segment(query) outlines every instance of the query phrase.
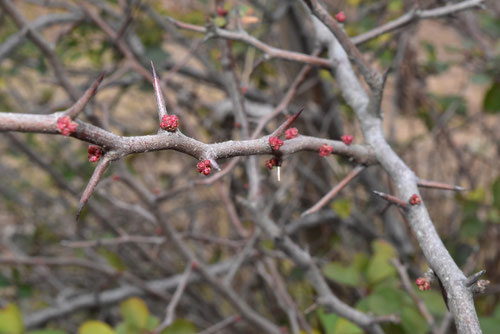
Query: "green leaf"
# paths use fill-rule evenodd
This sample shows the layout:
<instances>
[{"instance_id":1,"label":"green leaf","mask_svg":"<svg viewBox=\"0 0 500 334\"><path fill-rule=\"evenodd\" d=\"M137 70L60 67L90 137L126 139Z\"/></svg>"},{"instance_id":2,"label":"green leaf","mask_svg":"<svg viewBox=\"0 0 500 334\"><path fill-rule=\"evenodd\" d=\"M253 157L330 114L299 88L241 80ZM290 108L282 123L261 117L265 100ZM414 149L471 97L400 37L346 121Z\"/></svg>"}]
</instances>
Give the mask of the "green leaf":
<instances>
[{"instance_id":1,"label":"green leaf","mask_svg":"<svg viewBox=\"0 0 500 334\"><path fill-rule=\"evenodd\" d=\"M226 18L218 16L214 20L214 24L218 27L223 27L227 25L227 21Z\"/></svg>"},{"instance_id":2,"label":"green leaf","mask_svg":"<svg viewBox=\"0 0 500 334\"><path fill-rule=\"evenodd\" d=\"M344 219L350 216L351 211L352 207L352 201L343 198L337 200L332 203L332 207L335 212L342 218Z\"/></svg>"},{"instance_id":3,"label":"green leaf","mask_svg":"<svg viewBox=\"0 0 500 334\"><path fill-rule=\"evenodd\" d=\"M38 330L30 331L26 334L67 334L67 332L61 330L53 329L41 329L43 330Z\"/></svg>"},{"instance_id":4,"label":"green leaf","mask_svg":"<svg viewBox=\"0 0 500 334\"><path fill-rule=\"evenodd\" d=\"M319 307L317 310L317 314L321 325L323 328L325 334L334 334L335 332L335 328L336 324L339 319L339 316L333 313L325 313L323 307Z\"/></svg>"},{"instance_id":5,"label":"green leaf","mask_svg":"<svg viewBox=\"0 0 500 334\"><path fill-rule=\"evenodd\" d=\"M11 303L12 304L7 304L4 308L0 309L0 334L22 334L24 331L24 326L22 321L22 317L21 313L19 309L16 305Z\"/></svg>"},{"instance_id":6,"label":"green leaf","mask_svg":"<svg viewBox=\"0 0 500 334\"><path fill-rule=\"evenodd\" d=\"M483 108L485 112L490 113L496 113L500 112L500 84L497 82L493 82L492 84L486 93L483 100Z\"/></svg>"},{"instance_id":7,"label":"green leaf","mask_svg":"<svg viewBox=\"0 0 500 334\"><path fill-rule=\"evenodd\" d=\"M88 320L90 321L86 321L79 327L78 332L78 334L115 334L114 330L107 324L100 321L92 320Z\"/></svg>"},{"instance_id":8,"label":"green leaf","mask_svg":"<svg viewBox=\"0 0 500 334\"><path fill-rule=\"evenodd\" d=\"M340 318L337 322L335 329L334 334L362 334L363 330L351 322L344 318Z\"/></svg>"},{"instance_id":9,"label":"green leaf","mask_svg":"<svg viewBox=\"0 0 500 334\"><path fill-rule=\"evenodd\" d=\"M331 262L322 267L323 272L328 279L335 281L339 283L344 284L351 286L359 286L361 283L361 274L358 270L354 265L346 266L339 262Z\"/></svg>"},{"instance_id":10,"label":"green leaf","mask_svg":"<svg viewBox=\"0 0 500 334\"><path fill-rule=\"evenodd\" d=\"M497 334L500 327L500 318L488 317L489 318L481 317L479 318L480 324L480 326L482 330L483 334Z\"/></svg>"},{"instance_id":11,"label":"green leaf","mask_svg":"<svg viewBox=\"0 0 500 334\"><path fill-rule=\"evenodd\" d=\"M466 116L467 114L467 103L466 99L462 96L456 95L446 95L442 96L438 96L437 99L439 101L441 108L442 112L444 112L450 109L454 110L457 115Z\"/></svg>"},{"instance_id":12,"label":"green leaf","mask_svg":"<svg viewBox=\"0 0 500 334\"><path fill-rule=\"evenodd\" d=\"M361 301L355 306L361 310L379 315L385 315L395 313L399 313L404 304L404 300L405 296L401 290L394 289L393 287L388 287L384 286L377 289L370 295L361 300Z\"/></svg>"},{"instance_id":13,"label":"green leaf","mask_svg":"<svg viewBox=\"0 0 500 334\"><path fill-rule=\"evenodd\" d=\"M373 243L374 255L373 255L366 271L366 277L369 284L373 285L379 282L396 274L396 269L389 263L390 259L395 258L395 252L392 246L387 242L378 240Z\"/></svg>"},{"instance_id":14,"label":"green leaf","mask_svg":"<svg viewBox=\"0 0 500 334\"><path fill-rule=\"evenodd\" d=\"M176 319L173 324L161 332L161 334L196 334L198 331L195 325L190 322L190 321L183 319Z\"/></svg>"},{"instance_id":15,"label":"green leaf","mask_svg":"<svg viewBox=\"0 0 500 334\"><path fill-rule=\"evenodd\" d=\"M120 312L126 324L131 327L138 329L145 329L148 323L149 311L147 306L142 299L136 297L132 297L120 303Z\"/></svg>"},{"instance_id":16,"label":"green leaf","mask_svg":"<svg viewBox=\"0 0 500 334\"><path fill-rule=\"evenodd\" d=\"M437 292L432 290L421 292L415 287L414 288L424 302L427 307L432 314L440 316L444 316L447 312L447 309L441 294Z\"/></svg>"},{"instance_id":17,"label":"green leaf","mask_svg":"<svg viewBox=\"0 0 500 334\"><path fill-rule=\"evenodd\" d=\"M401 315L401 324L407 333L427 333L428 329L428 325L425 320L418 311L414 308L403 308Z\"/></svg>"},{"instance_id":18,"label":"green leaf","mask_svg":"<svg viewBox=\"0 0 500 334\"><path fill-rule=\"evenodd\" d=\"M498 177L494 182L492 185L493 201L493 205L498 208L500 208L500 177Z\"/></svg>"}]
</instances>

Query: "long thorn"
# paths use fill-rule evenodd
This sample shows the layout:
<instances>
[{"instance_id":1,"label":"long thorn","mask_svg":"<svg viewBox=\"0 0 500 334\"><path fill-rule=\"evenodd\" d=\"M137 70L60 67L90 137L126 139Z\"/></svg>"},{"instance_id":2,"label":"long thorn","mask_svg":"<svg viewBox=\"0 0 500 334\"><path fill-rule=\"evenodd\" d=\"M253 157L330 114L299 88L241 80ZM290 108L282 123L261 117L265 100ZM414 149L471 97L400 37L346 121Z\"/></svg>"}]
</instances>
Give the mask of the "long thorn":
<instances>
[{"instance_id":1,"label":"long thorn","mask_svg":"<svg viewBox=\"0 0 500 334\"><path fill-rule=\"evenodd\" d=\"M362 171L364 170L365 166L357 166L329 192L322 198L313 206L309 209L302 213L301 218L309 214L316 212L324 206L346 186Z\"/></svg>"},{"instance_id":2,"label":"long thorn","mask_svg":"<svg viewBox=\"0 0 500 334\"><path fill-rule=\"evenodd\" d=\"M419 180L417 184L419 187L430 188L446 190L457 191L463 191L466 189L464 188L459 186L451 185L443 183L432 181L420 179Z\"/></svg>"},{"instance_id":3,"label":"long thorn","mask_svg":"<svg viewBox=\"0 0 500 334\"><path fill-rule=\"evenodd\" d=\"M387 194L382 192L377 191L373 191L373 193L384 199L389 202L403 208L408 208L408 203L392 195Z\"/></svg>"},{"instance_id":4,"label":"long thorn","mask_svg":"<svg viewBox=\"0 0 500 334\"><path fill-rule=\"evenodd\" d=\"M98 87L102 81L104 76L104 72L99 75L99 76L80 98L76 103L64 112L64 115L68 116L72 119L76 118L78 115L85 107L92 97L96 94Z\"/></svg>"},{"instance_id":5,"label":"long thorn","mask_svg":"<svg viewBox=\"0 0 500 334\"><path fill-rule=\"evenodd\" d=\"M156 73L153 61L151 61L152 70L153 74L153 83L155 94L157 104L158 114L160 122L162 121L163 116L167 115L167 112L161 89L160 82Z\"/></svg>"},{"instance_id":6,"label":"long thorn","mask_svg":"<svg viewBox=\"0 0 500 334\"><path fill-rule=\"evenodd\" d=\"M78 208L76 216L76 220L78 221L82 210L85 205L89 199L98 183L112 160L106 155L104 155L96 167L91 178L90 179L81 197Z\"/></svg>"},{"instance_id":7,"label":"long thorn","mask_svg":"<svg viewBox=\"0 0 500 334\"><path fill-rule=\"evenodd\" d=\"M282 135L285 131L287 129L291 126L296 119L297 119L304 109L305 108L301 108L297 113L289 118L279 127L270 135L273 137L278 137Z\"/></svg>"}]
</instances>

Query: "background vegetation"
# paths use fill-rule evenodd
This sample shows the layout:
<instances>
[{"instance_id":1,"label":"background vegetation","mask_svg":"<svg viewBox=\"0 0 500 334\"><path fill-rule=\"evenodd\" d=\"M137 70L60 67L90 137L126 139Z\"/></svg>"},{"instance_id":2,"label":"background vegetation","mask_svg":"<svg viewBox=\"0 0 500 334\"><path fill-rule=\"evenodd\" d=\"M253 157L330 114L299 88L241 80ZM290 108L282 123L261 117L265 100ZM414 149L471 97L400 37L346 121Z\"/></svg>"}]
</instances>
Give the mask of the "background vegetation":
<instances>
[{"instance_id":1,"label":"background vegetation","mask_svg":"<svg viewBox=\"0 0 500 334\"><path fill-rule=\"evenodd\" d=\"M254 310L287 332L336 333L362 333L363 329L323 307L302 269L255 225L256 216L245 203L250 184L244 157L228 174L211 183L197 172L194 157L171 150L132 155L111 164L77 223L74 219L80 196L95 168L87 159L87 143L63 136L4 132L0 139L0 334L123 333L149 333L158 328L178 286L184 281L188 284L175 309L175 320L160 333L196 333L210 328L219 333L258 333L208 281L200 278L167 238L150 206L150 200L196 256L209 267L218 268L218 277ZM315 47L311 24L299 2L277 1L85 1L14 1L14 6L50 44L74 90L82 93L104 71L105 80L80 118L121 136L154 135L159 129L153 85L119 45L120 40L148 73L151 59L166 88L167 110L180 116L181 131L205 143L242 139L241 122L233 112L225 62L237 79L251 130L278 105L306 64L268 57L244 41L227 40L175 27L166 17L199 26L213 25L235 31L239 25L251 35L273 47L312 55ZM500 2L490 1L487 9L464 11L436 20L420 20L357 45L368 61L381 70L391 68L382 102L386 140L420 178L464 187L462 193L424 188L421 194L442 240L458 265L468 274L486 268L490 287L475 302L483 333L496 333L500 327L499 285L500 241ZM411 285L417 298L411 298L397 269L407 272L412 282L427 270L426 261L400 210L373 195L373 190L395 193L391 181L379 166L370 166L316 214L300 217L353 169L350 159L339 156L321 157L314 151L284 156L280 183L275 172L264 167L269 155L256 156L260 181L258 196L266 205L264 210L283 231L290 231L291 238L312 255L335 295L349 305L368 314L388 318L381 325L386 333L440 333L455 332L437 282L428 292ZM0 112L47 114L68 108L75 100L54 73L52 59L2 10L0 14ZM360 127L330 71L314 65L301 81L287 110L267 123L262 134L270 134L292 113L305 109L294 125L302 135L338 140L343 135L353 135L355 144L364 144ZM326 1L330 13L346 12L344 28L349 36L358 36L409 12L416 2L408 0L356 1ZM443 6L447 1L417 1L421 10ZM113 38L88 13L93 12L118 35ZM69 307L82 300L88 301L73 309ZM319 50L319 57L327 57L326 50ZM156 289L151 282L164 282ZM218 161L223 168L229 159Z\"/></svg>"}]
</instances>

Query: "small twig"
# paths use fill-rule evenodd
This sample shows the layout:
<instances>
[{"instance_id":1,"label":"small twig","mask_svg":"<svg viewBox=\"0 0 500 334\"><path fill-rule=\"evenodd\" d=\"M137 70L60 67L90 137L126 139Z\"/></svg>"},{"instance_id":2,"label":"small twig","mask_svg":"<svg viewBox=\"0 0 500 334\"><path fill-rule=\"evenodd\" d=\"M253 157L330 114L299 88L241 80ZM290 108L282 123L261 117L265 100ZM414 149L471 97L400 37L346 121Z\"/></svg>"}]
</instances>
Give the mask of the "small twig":
<instances>
[{"instance_id":1,"label":"small twig","mask_svg":"<svg viewBox=\"0 0 500 334\"><path fill-rule=\"evenodd\" d=\"M435 327L435 321L432 315L427 308L425 304L419 297L415 292L412 285L405 266L397 258L393 258L391 262L397 270L401 279L403 286L414 302L417 307L419 311L422 315L431 329Z\"/></svg>"},{"instance_id":2,"label":"small twig","mask_svg":"<svg viewBox=\"0 0 500 334\"><path fill-rule=\"evenodd\" d=\"M373 191L373 193L389 202L390 203L394 204L402 208L407 209L408 207L408 203L392 195L387 194L382 192L377 191Z\"/></svg>"},{"instance_id":3,"label":"small twig","mask_svg":"<svg viewBox=\"0 0 500 334\"><path fill-rule=\"evenodd\" d=\"M322 198L312 207L301 214L301 218L307 215L318 211L325 205L336 195L350 182L362 171L364 170L365 166L357 166L342 180L329 192Z\"/></svg>"},{"instance_id":4,"label":"small twig","mask_svg":"<svg viewBox=\"0 0 500 334\"><path fill-rule=\"evenodd\" d=\"M166 316L164 320L152 334L158 334L173 323L175 316L175 310L178 304L189 281L192 271L192 263L188 263L185 270L181 280L178 285L176 290L170 302L167 307L166 312Z\"/></svg>"},{"instance_id":5,"label":"small twig","mask_svg":"<svg viewBox=\"0 0 500 334\"><path fill-rule=\"evenodd\" d=\"M64 112L63 116L68 116L72 119L76 118L78 115L85 107L92 97L96 94L98 87L102 81L105 73L101 73L97 79L94 82L86 91L78 101L72 106Z\"/></svg>"},{"instance_id":6,"label":"small twig","mask_svg":"<svg viewBox=\"0 0 500 334\"><path fill-rule=\"evenodd\" d=\"M153 237L125 235L117 238L107 239L91 240L73 241L65 240L61 241L61 245L66 247L75 248L83 248L105 246L111 246L129 243L141 243L162 244L166 241L164 237Z\"/></svg>"},{"instance_id":7,"label":"small twig","mask_svg":"<svg viewBox=\"0 0 500 334\"><path fill-rule=\"evenodd\" d=\"M254 232L252 236L243 249L236 257L234 262L223 281L223 284L227 286L231 285L232 280L239 269L245 261L252 253L261 233L261 231L258 227Z\"/></svg>"},{"instance_id":8,"label":"small twig","mask_svg":"<svg viewBox=\"0 0 500 334\"><path fill-rule=\"evenodd\" d=\"M393 323L397 324L401 322L401 321L400 317L395 314L391 314L387 315L377 316L373 318L373 323Z\"/></svg>"},{"instance_id":9,"label":"small twig","mask_svg":"<svg viewBox=\"0 0 500 334\"><path fill-rule=\"evenodd\" d=\"M239 321L241 316L237 315L233 315L228 317L221 321L202 331L197 334L211 334L218 333L223 329Z\"/></svg>"},{"instance_id":10,"label":"small twig","mask_svg":"<svg viewBox=\"0 0 500 334\"><path fill-rule=\"evenodd\" d=\"M215 27L211 27L208 29L204 27L178 21L171 17L167 17L168 20L178 28L198 32L198 33L209 34L226 39L240 41L248 44L260 50L271 57L284 59L286 60L305 63L331 69L331 62L327 59L300 53L276 48L262 42L246 32L237 32Z\"/></svg>"},{"instance_id":11,"label":"small twig","mask_svg":"<svg viewBox=\"0 0 500 334\"><path fill-rule=\"evenodd\" d=\"M383 34L387 33L405 26L416 20L425 19L438 18L471 8L481 6L484 2L484 0L469 0L447 5L442 7L426 10L412 10L405 14L387 23L352 38L352 42L356 45L364 43Z\"/></svg>"},{"instance_id":12,"label":"small twig","mask_svg":"<svg viewBox=\"0 0 500 334\"><path fill-rule=\"evenodd\" d=\"M419 187L428 188L440 189L444 190L459 191L463 191L466 189L464 188L459 186L453 185L432 181L427 180L419 179L417 184Z\"/></svg>"}]
</instances>

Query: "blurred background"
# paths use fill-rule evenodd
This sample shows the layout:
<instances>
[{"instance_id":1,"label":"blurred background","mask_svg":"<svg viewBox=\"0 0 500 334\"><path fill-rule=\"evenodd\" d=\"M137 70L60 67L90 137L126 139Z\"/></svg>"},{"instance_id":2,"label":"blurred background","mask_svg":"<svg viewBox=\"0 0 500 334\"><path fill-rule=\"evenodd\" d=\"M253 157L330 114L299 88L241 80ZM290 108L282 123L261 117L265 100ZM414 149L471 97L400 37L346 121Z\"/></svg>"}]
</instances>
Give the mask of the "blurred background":
<instances>
[{"instance_id":1,"label":"blurred background","mask_svg":"<svg viewBox=\"0 0 500 334\"><path fill-rule=\"evenodd\" d=\"M292 334L287 311L293 304L302 331L312 333L363 333L359 327L317 305L315 292L297 267L263 234L255 233L254 216L242 203L248 192L247 158L241 159L227 175L209 184L196 170L196 159L176 151L165 151L131 155L111 165L77 224L74 219L79 199L95 167L87 159L87 144L69 137L27 133L0 133L0 307L0 334L40 333L53 334L84 332L82 326L97 326L93 333L144 333L158 326L177 284L165 285L166 299L140 287L145 283L181 276L187 264L164 238L145 198L151 199L197 256L210 265L219 265L250 248L230 283L243 299L261 314ZM213 25L233 31L239 27L261 41L276 48L308 54L315 52L314 32L302 5L296 1L116 1L0 0L0 112L46 114L67 109L103 71L106 78L80 119L122 136L155 134L159 127L149 62L153 61L166 89L167 110L180 116L182 133L207 143L242 139L240 122L233 111L226 77L228 58L237 79L251 130L275 109L306 65L277 58L267 59L261 51L241 41L219 39L188 29L178 29L169 18L201 27ZM422 189L422 195L437 230L458 265L468 274L486 268L486 278L492 282L475 303L484 333L497 333L500 326L500 172L500 1L486 1L486 9L472 9L434 20L420 20L357 45L368 61L381 71L391 68L382 104L387 141L420 178L464 187L462 192ZM396 208L373 196L373 190L395 193L390 180L381 167L371 166L313 217L301 220L301 215L350 172L354 166L345 158L334 155L324 159L312 151L284 157L280 179L264 165L269 156L256 156L260 181L259 196L273 220L314 257L337 296L354 308L377 315L396 315L401 321L382 325L387 333L451 333L455 332L438 286L426 292L415 291L431 315L425 317L402 285L391 259L398 258L405 265L412 281L427 270L426 262L406 222ZM285 112L267 123L261 135L268 135L290 115L304 107L304 112L294 124L300 134L338 140L343 134L353 135L355 144L364 144L358 123L329 71L315 66L307 71ZM225 320L229 323L218 333L258 333L254 328L236 318L232 307L203 282L193 282L178 305L174 323L161 333L197 333ZM343 26L348 36L355 37L408 13L416 4L422 10L444 6L455 1L427 0L325 1L332 16L343 10L347 18ZM283 305L274 285L280 286L292 304ZM44 43L35 41L30 31L36 31ZM132 293L123 287L136 286ZM231 161L218 161L226 167Z\"/></svg>"}]
</instances>

